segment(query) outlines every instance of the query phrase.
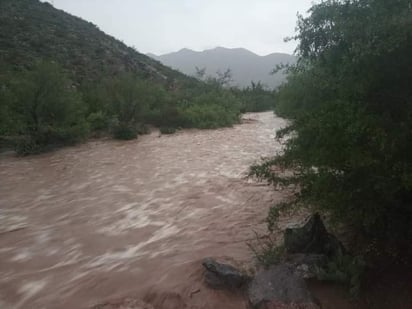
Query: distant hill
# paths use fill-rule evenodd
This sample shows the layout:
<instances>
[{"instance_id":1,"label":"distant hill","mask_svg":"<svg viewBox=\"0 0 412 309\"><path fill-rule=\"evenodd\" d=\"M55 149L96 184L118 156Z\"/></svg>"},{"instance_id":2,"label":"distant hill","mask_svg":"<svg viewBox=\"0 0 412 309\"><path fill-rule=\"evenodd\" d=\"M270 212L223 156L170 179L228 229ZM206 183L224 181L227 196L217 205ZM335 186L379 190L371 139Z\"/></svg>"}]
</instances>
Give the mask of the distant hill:
<instances>
[{"instance_id":1,"label":"distant hill","mask_svg":"<svg viewBox=\"0 0 412 309\"><path fill-rule=\"evenodd\" d=\"M36 62L40 60L54 61L59 63L69 72L72 79L79 83L86 81L93 81L105 76L110 76L127 71L133 72L139 75L144 79L151 79L159 81L189 80L186 76L163 65L159 62L127 46L123 43L99 30L94 24L73 16L61 10L55 9L50 3L42 3L37 0L0 0L0 76L8 72L30 68Z\"/></svg>"},{"instance_id":2,"label":"distant hill","mask_svg":"<svg viewBox=\"0 0 412 309\"><path fill-rule=\"evenodd\" d=\"M270 54L266 56L260 56L246 49L240 48L229 49L229 48L219 47L207 50L200 52L194 51L186 48L179 51L159 56L152 54L146 54L166 65L176 69L188 75L194 75L196 71L195 67L206 68L206 74L214 76L217 71L223 72L229 67L232 72L234 81L233 84L237 86L244 87L250 85L251 81L259 81L271 88L279 86L285 79L284 75L280 73L270 76L270 72L279 64L295 63L295 57L289 54L277 53Z\"/></svg>"}]
</instances>

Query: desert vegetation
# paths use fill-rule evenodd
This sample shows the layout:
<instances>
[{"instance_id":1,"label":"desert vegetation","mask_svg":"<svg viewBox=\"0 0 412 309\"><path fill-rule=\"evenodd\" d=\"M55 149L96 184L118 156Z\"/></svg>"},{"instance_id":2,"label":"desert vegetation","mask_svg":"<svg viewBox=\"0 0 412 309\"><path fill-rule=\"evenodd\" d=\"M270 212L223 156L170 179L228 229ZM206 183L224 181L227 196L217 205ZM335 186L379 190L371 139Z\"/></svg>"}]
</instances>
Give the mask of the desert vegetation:
<instances>
[{"instance_id":1,"label":"desert vegetation","mask_svg":"<svg viewBox=\"0 0 412 309\"><path fill-rule=\"evenodd\" d=\"M2 83L1 120L1 133L3 138L13 142L18 152L23 154L35 153L53 146L68 144L83 139L91 134L110 134L117 139L131 139L148 132L147 125L160 127L162 132L172 133L179 128L199 128L203 129L230 126L239 121L241 101L232 92L218 84L199 83L190 88L170 90L166 86L138 78L132 73L125 73L85 85L76 86L67 76L61 66L53 62L40 62L30 70L15 73Z\"/></svg>"},{"instance_id":2,"label":"desert vegetation","mask_svg":"<svg viewBox=\"0 0 412 309\"><path fill-rule=\"evenodd\" d=\"M412 30L412 11L410 1L357 0L353 1L326 1L312 6L307 17L299 16L296 38L299 43L297 50L298 63L288 68L288 82L276 92L276 113L290 120L289 126L277 132L277 136L284 144L284 151L263 164L252 167L251 174L268 181L278 188L296 186L296 195L285 207L305 206L325 214L335 222L350 227L356 237L350 248L354 254L365 257L368 266L377 267L382 260L387 264L409 261L411 250L412 230L410 224L412 217L412 173L411 169L412 147L411 123L412 93L410 85L412 78L411 46ZM272 210L268 227L273 227L272 219L277 217L277 210ZM349 264L346 259L341 258L339 265ZM279 167L275 170L290 172L274 172L273 165Z\"/></svg>"}]
</instances>

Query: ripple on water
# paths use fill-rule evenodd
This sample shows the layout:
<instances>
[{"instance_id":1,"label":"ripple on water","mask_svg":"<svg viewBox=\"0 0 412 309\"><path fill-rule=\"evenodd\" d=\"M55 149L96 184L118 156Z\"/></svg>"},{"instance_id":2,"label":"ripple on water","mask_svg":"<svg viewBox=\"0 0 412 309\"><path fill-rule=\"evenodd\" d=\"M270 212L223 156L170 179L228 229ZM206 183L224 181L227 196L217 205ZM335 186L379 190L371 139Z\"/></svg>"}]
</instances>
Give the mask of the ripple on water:
<instances>
[{"instance_id":1,"label":"ripple on water","mask_svg":"<svg viewBox=\"0 0 412 309\"><path fill-rule=\"evenodd\" d=\"M190 292L200 284L201 269L198 261L205 256L230 256L246 264L252 257L244 241L253 238L253 230L264 230L264 217L269 207L284 197L265 186L257 186L251 181L244 178L250 165L263 157L268 157L281 148L274 139L275 131L286 123L271 113L247 114L250 120L241 125L217 130L189 130L158 138L158 133L140 137L137 141L126 142L107 140L95 141L45 154L26 158L4 156L0 158L0 201L2 205L0 212L0 273L5 275L0 281L0 304L7 308L79 308L114 297L129 295L145 296L155 288L155 295L178 295L180 300L199 308L213 308L213 301L227 301L226 296L198 293L192 298Z\"/></svg>"}]
</instances>

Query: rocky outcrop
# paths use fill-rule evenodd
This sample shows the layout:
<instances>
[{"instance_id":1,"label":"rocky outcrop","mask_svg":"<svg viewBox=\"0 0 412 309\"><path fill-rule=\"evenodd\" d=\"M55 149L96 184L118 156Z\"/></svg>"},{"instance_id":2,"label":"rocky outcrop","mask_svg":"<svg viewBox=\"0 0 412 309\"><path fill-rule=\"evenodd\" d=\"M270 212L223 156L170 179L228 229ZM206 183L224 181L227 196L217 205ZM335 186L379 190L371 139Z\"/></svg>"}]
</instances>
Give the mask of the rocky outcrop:
<instances>
[{"instance_id":1,"label":"rocky outcrop","mask_svg":"<svg viewBox=\"0 0 412 309\"><path fill-rule=\"evenodd\" d=\"M287 253L281 258L280 263L260 272L252 279L230 265L220 263L211 258L203 259L203 265L206 270L204 277L205 283L212 288L238 288L247 285L248 297L251 307L258 309L316 309L320 308L316 301L307 288L305 279L315 278L317 270L326 266L329 259L345 253L344 247L336 237L328 233L319 215L315 214L302 227L286 229L284 236L284 245Z\"/></svg>"},{"instance_id":2,"label":"rocky outcrop","mask_svg":"<svg viewBox=\"0 0 412 309\"><path fill-rule=\"evenodd\" d=\"M235 289L240 288L244 286L250 281L250 277L249 277L231 265L220 263L212 258L205 258L202 263L202 264L206 270L204 274L204 280L207 285L212 288L217 289Z\"/></svg>"},{"instance_id":3,"label":"rocky outcrop","mask_svg":"<svg viewBox=\"0 0 412 309\"><path fill-rule=\"evenodd\" d=\"M292 268L284 263L270 268L257 274L250 284L248 290L249 301L252 307L258 309L285 308L308 309L318 309L319 307L310 293L307 288L305 281L301 278L295 275Z\"/></svg>"},{"instance_id":4,"label":"rocky outcrop","mask_svg":"<svg viewBox=\"0 0 412 309\"><path fill-rule=\"evenodd\" d=\"M286 263L271 267L270 269L261 271L252 279L231 265L220 263L212 258L205 258L202 263L205 269L204 277L204 281L207 286L214 289L227 289L232 290L247 287L247 295L252 308L263 309L278 308L315 309L319 308L314 299L308 290L305 281L299 276L294 273L294 268L291 263L286 265Z\"/></svg>"},{"instance_id":5,"label":"rocky outcrop","mask_svg":"<svg viewBox=\"0 0 412 309\"><path fill-rule=\"evenodd\" d=\"M337 238L333 235L328 233L321 219L319 214L314 214L303 227L297 228L289 228L285 230L284 237L284 243L287 253L292 254L298 253L301 254L322 254L329 257L342 254L346 251L343 246Z\"/></svg>"}]
</instances>

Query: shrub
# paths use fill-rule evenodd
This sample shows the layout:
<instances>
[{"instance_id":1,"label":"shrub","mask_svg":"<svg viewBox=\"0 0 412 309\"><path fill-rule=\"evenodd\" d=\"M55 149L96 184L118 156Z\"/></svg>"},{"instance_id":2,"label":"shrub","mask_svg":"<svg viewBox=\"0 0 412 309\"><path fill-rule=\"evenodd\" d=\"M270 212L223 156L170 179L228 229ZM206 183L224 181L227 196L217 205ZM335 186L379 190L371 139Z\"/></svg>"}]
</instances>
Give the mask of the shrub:
<instances>
[{"instance_id":1,"label":"shrub","mask_svg":"<svg viewBox=\"0 0 412 309\"><path fill-rule=\"evenodd\" d=\"M348 255L336 255L332 260L327 263L326 267L322 268L315 268L315 273L317 278L322 281L328 281L337 283L342 284L348 287L350 295L353 297L357 297L359 295L361 288L362 279L364 275L365 269L366 264L363 258L359 256L355 257Z\"/></svg>"},{"instance_id":2,"label":"shrub","mask_svg":"<svg viewBox=\"0 0 412 309\"><path fill-rule=\"evenodd\" d=\"M97 111L99 112L94 112L90 114L89 115L87 118L87 122L89 123L91 131L104 131L108 128L109 124L109 122L108 117L101 111Z\"/></svg>"},{"instance_id":3,"label":"shrub","mask_svg":"<svg viewBox=\"0 0 412 309\"><path fill-rule=\"evenodd\" d=\"M176 128L170 127L160 127L160 132L163 134L173 134L177 131Z\"/></svg>"},{"instance_id":4,"label":"shrub","mask_svg":"<svg viewBox=\"0 0 412 309\"><path fill-rule=\"evenodd\" d=\"M37 154L43 151L43 147L40 146L33 138L29 137L22 137L14 141L14 145L16 153L23 156L31 154Z\"/></svg>"},{"instance_id":5,"label":"shrub","mask_svg":"<svg viewBox=\"0 0 412 309\"><path fill-rule=\"evenodd\" d=\"M266 268L280 263L285 254L285 248L283 245L279 245L274 239L272 239L273 235L269 235L262 237L255 233L255 241L247 244L253 253L255 258L258 263Z\"/></svg>"},{"instance_id":6,"label":"shrub","mask_svg":"<svg viewBox=\"0 0 412 309\"><path fill-rule=\"evenodd\" d=\"M143 123L139 123L141 124L137 124L136 129L137 134L139 135L143 135L148 134L150 133L150 129L149 126Z\"/></svg>"},{"instance_id":7,"label":"shrub","mask_svg":"<svg viewBox=\"0 0 412 309\"><path fill-rule=\"evenodd\" d=\"M83 88L89 112L88 120L93 131L106 127L105 116L115 119L115 123L109 121L110 130L114 136L125 136L130 137L134 135L134 127L138 134L146 133L147 124L155 125L163 131L174 132L176 128L199 128L204 129L230 126L239 121L240 107L240 101L228 90L217 84L210 85L198 83L187 85L187 88L174 89L168 92L164 87L143 80L135 75L129 73L116 76L97 85L88 85ZM123 134L128 130L130 134Z\"/></svg>"},{"instance_id":8,"label":"shrub","mask_svg":"<svg viewBox=\"0 0 412 309\"><path fill-rule=\"evenodd\" d=\"M234 94L241 102L241 106L240 108L242 112L260 112L264 111L273 110L275 105L274 98L274 92L268 90L259 82L251 82L251 85L243 89L230 89Z\"/></svg>"},{"instance_id":9,"label":"shrub","mask_svg":"<svg viewBox=\"0 0 412 309\"><path fill-rule=\"evenodd\" d=\"M193 127L202 129L206 129L231 126L239 121L240 109L239 110L240 102L232 95L227 91L221 90L219 91L210 91L196 96L192 99L191 103L181 109L181 113L185 123L189 127Z\"/></svg>"},{"instance_id":10,"label":"shrub","mask_svg":"<svg viewBox=\"0 0 412 309\"><path fill-rule=\"evenodd\" d=\"M145 134L149 132L147 123L156 122L160 122L162 112L165 107L165 94L163 89L159 86L150 83L150 81L144 81L131 74L123 74L107 82L105 87L108 112L116 121L111 125L114 138L127 139L137 138L137 134Z\"/></svg>"},{"instance_id":11,"label":"shrub","mask_svg":"<svg viewBox=\"0 0 412 309\"><path fill-rule=\"evenodd\" d=\"M410 247L412 232L410 224L403 224L412 220L412 91L410 86L412 61L412 46L408 38L412 36L412 24L409 1L401 0L395 4L382 0L358 0L354 1L326 1L312 7L308 17L300 17L298 23L298 65L289 68L288 83L280 88L276 98L276 111L290 120L288 128L279 133L279 138L293 132L285 142L284 151L257 172L277 185L295 184L297 188L296 201L326 211L336 220L348 223L361 235L382 240L393 241L395 235L401 235L406 247ZM293 175L286 177L270 170L271 163L293 171Z\"/></svg>"},{"instance_id":12,"label":"shrub","mask_svg":"<svg viewBox=\"0 0 412 309\"><path fill-rule=\"evenodd\" d=\"M117 118L116 119L115 117L111 119L110 126L110 131L113 137L113 138L123 140L129 140L137 138L137 130L135 126L119 122Z\"/></svg>"},{"instance_id":13,"label":"shrub","mask_svg":"<svg viewBox=\"0 0 412 309\"><path fill-rule=\"evenodd\" d=\"M119 125L113 129L113 137L117 139L123 140L127 140L136 139L137 137L137 131L133 128L123 125Z\"/></svg>"},{"instance_id":14,"label":"shrub","mask_svg":"<svg viewBox=\"0 0 412 309\"><path fill-rule=\"evenodd\" d=\"M114 79L107 84L107 94L109 102L109 110L111 115L115 116L122 127L129 127L143 121L144 113L148 106L150 98L147 92L148 85L144 82L135 78L132 74L124 74Z\"/></svg>"},{"instance_id":15,"label":"shrub","mask_svg":"<svg viewBox=\"0 0 412 309\"><path fill-rule=\"evenodd\" d=\"M15 134L17 124L14 118L14 116L11 110L12 104L15 99L12 93L9 88L8 82L4 80L4 81L0 79L0 136L11 134Z\"/></svg>"},{"instance_id":16,"label":"shrub","mask_svg":"<svg viewBox=\"0 0 412 309\"><path fill-rule=\"evenodd\" d=\"M88 126L84 117L84 111L80 96L72 85L70 81L61 70L59 66L53 63L40 63L31 71L22 73L16 76L10 86L15 97L11 107L13 113L18 126L17 133L23 135L24 139L18 142L17 150L20 152L29 153L31 148L35 153L49 145L55 146L77 142L85 137L88 132Z\"/></svg>"}]
</instances>

